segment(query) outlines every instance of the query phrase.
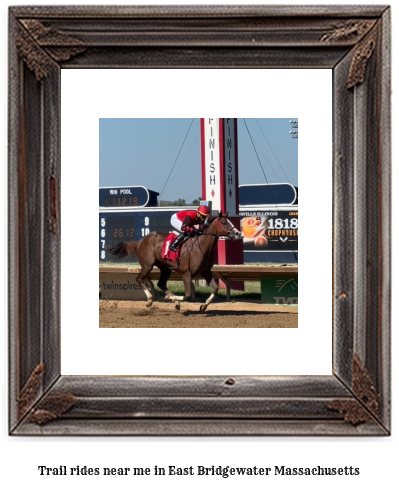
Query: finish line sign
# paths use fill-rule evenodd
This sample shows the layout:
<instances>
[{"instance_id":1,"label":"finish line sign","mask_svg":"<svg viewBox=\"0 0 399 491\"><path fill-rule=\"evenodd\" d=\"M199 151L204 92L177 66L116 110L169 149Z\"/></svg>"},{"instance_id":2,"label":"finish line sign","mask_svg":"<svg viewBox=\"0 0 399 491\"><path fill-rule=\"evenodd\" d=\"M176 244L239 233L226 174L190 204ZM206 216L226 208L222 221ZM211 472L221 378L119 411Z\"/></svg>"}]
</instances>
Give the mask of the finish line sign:
<instances>
[{"instance_id":1,"label":"finish line sign","mask_svg":"<svg viewBox=\"0 0 399 491\"><path fill-rule=\"evenodd\" d=\"M201 118L202 192L202 198L207 201L211 201L213 210L218 212L222 211L232 216L238 215L238 180L237 137L237 118Z\"/></svg>"}]
</instances>

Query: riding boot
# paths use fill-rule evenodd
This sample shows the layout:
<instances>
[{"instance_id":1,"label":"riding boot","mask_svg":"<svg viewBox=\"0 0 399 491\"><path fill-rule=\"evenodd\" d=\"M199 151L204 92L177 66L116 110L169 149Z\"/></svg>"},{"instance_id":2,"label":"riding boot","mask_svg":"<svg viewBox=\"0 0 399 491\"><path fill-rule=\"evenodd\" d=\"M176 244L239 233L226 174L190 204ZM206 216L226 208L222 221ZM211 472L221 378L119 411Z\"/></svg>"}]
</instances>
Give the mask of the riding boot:
<instances>
[{"instance_id":1,"label":"riding boot","mask_svg":"<svg viewBox=\"0 0 399 491\"><path fill-rule=\"evenodd\" d=\"M169 249L170 250L174 252L176 252L180 243L182 242L185 237L185 233L181 233L180 235L176 237L174 241L170 244Z\"/></svg>"}]
</instances>

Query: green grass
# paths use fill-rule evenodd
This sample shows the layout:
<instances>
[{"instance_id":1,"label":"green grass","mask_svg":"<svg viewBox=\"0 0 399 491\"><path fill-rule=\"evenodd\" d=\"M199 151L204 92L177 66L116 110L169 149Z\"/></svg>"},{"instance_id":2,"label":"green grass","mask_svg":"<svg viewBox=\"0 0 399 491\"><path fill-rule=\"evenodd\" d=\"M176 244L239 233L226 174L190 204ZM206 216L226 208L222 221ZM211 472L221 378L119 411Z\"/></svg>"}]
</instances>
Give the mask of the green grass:
<instances>
[{"instance_id":1,"label":"green grass","mask_svg":"<svg viewBox=\"0 0 399 491\"><path fill-rule=\"evenodd\" d=\"M244 292L237 290L231 290L230 294L231 301L235 301L239 300L243 301L250 300L260 300L261 293L260 282L244 282L245 288ZM213 290L212 287L195 285L196 295L196 299L207 299ZM184 295L184 287L182 282L176 281L171 281L167 283L169 288L175 295ZM226 289L220 288L216 297L222 301L226 301ZM156 290L161 292L156 285L155 285Z\"/></svg>"}]
</instances>

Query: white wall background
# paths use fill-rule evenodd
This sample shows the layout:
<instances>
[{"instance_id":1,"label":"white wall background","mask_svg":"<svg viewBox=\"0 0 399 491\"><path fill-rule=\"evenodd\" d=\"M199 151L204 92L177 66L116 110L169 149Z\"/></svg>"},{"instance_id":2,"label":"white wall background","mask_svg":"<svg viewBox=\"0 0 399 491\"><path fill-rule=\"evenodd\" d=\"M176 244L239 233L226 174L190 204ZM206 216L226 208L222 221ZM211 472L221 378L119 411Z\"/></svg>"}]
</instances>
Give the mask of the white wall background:
<instances>
[{"instance_id":1,"label":"white wall background","mask_svg":"<svg viewBox=\"0 0 399 491\"><path fill-rule=\"evenodd\" d=\"M332 117L332 70L234 70L234 83L225 84L233 72L225 70L178 70L178 84L175 70L63 70L62 75L62 122L62 196L83 196L90 192L91 199L84 211L86 220L80 220L82 209L80 202L61 205L62 227L61 305L62 347L62 374L216 375L221 374L317 375L331 374L332 358L331 313L331 248L318 246L315 230L320 237L331 237ZM99 118L116 117L196 117L229 114L234 99L234 117L298 117L301 134L299 140L299 171L301 230L299 245L299 329L147 329L98 329L98 178ZM75 270L76 258L73 249L79 237L94 253L85 255L85 267L78 279ZM85 310L77 314L80 303L77 297L77 281L85 295ZM213 90L205 93L200 89L213 80ZM308 273L316 268L323 271L323 275ZM326 185L314 187L315 181ZM157 88L162 79L162 91ZM73 242L68 233L73 230ZM294 79L296 90L291 90ZM135 169L139 180L140 169ZM324 239L320 244L330 243Z\"/></svg>"},{"instance_id":2,"label":"white wall background","mask_svg":"<svg viewBox=\"0 0 399 491\"><path fill-rule=\"evenodd\" d=\"M389 438L261 438L92 438L23 438L9 437L7 427L7 368L6 329L1 339L4 358L1 368L2 397L1 460L2 464L1 483L4 488L49 490L86 489L90 486L97 490L107 490L112 486L119 490L146 489L203 490L204 486L219 490L228 489L274 490L289 491L296 489L305 489L312 491L356 488L368 491L385 487L392 489L397 481L397 457L399 450L397 431L397 360L393 357L394 390L393 397L394 418L393 423L393 435ZM360 475L352 477L254 477L250 478L192 477L188 476L161 478L155 476L138 478L124 476L105 479L101 477L40 477L37 469L38 465L75 467L76 465L94 467L146 467L174 465L184 467L192 465L269 466L280 465L293 466L351 466L360 468ZM7 35L7 4L2 3L2 72L6 75ZM6 113L7 101L6 78L3 76L2 121L4 127L1 133L4 162L6 161ZM397 308L393 313L393 354L398 352L398 337L395 327L398 323ZM398 13L393 7L393 42L397 48L397 37ZM0 295L3 318L6 326L6 286L4 277L4 295ZM393 135L396 129L397 113L397 98L394 91ZM1 270L6 271L6 238L1 243L5 265ZM393 192L393 210L398 208L398 193ZM4 213L1 218L6 231L6 202L4 197ZM394 231L393 251L397 250L397 235ZM99 4L107 2L85 0L86 4ZM398 287L394 282L393 299L397 297ZM398 184L394 165L394 191ZM394 66L393 81L397 81L397 67ZM307 1L306 4L319 4L328 2ZM237 2L218 0L218 4ZM393 163L398 150L395 145L393 157ZM15 0L12 5L27 3ZM398 260L394 254L394 271ZM366 3L380 4L385 2L375 1ZM64 4L77 2L64 0ZM46 4L37 0L36 4ZM301 119L301 139L303 130ZM128 3L120 0L119 4Z\"/></svg>"}]
</instances>

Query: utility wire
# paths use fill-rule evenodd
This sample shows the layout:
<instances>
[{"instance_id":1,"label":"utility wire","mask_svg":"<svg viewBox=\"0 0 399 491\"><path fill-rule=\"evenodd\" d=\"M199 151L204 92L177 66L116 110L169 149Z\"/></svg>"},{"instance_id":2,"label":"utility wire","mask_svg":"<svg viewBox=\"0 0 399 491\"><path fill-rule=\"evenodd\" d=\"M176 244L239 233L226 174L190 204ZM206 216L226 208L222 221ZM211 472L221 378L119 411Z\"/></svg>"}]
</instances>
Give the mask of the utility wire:
<instances>
[{"instance_id":1,"label":"utility wire","mask_svg":"<svg viewBox=\"0 0 399 491\"><path fill-rule=\"evenodd\" d=\"M258 161L267 184L269 184L267 177L264 170L260 159L257 151L252 137L246 122L245 118L243 118L243 120L247 130L249 136L255 152L258 159Z\"/></svg>"},{"instance_id":2,"label":"utility wire","mask_svg":"<svg viewBox=\"0 0 399 491\"><path fill-rule=\"evenodd\" d=\"M259 123L257 119L255 117L255 120L257 123L260 129L268 144L279 165L287 181L288 184L289 182L289 180L285 173L283 168L280 163L273 149L268 140Z\"/></svg>"},{"instance_id":3,"label":"utility wire","mask_svg":"<svg viewBox=\"0 0 399 491\"><path fill-rule=\"evenodd\" d=\"M185 137L179 151L177 156L175 160L171 170L167 178L163 188L159 196L159 201L164 191L168 181L172 173L178 159L183 147L194 120L194 118L192 119Z\"/></svg>"},{"instance_id":4,"label":"utility wire","mask_svg":"<svg viewBox=\"0 0 399 491\"><path fill-rule=\"evenodd\" d=\"M252 137L246 122L245 118L243 118L243 119L252 144L257 157L263 174L265 178L267 184L269 184L266 174L264 170L257 151ZM277 210L277 206L276 201L273 194L272 187L270 187L270 191L272 198L273 201L276 208Z\"/></svg>"},{"instance_id":5,"label":"utility wire","mask_svg":"<svg viewBox=\"0 0 399 491\"><path fill-rule=\"evenodd\" d=\"M187 159L193 149L197 143L199 139L199 136L198 136L194 143L180 165L175 174L166 187L165 190L166 191L172 183L180 171L183 165Z\"/></svg>"},{"instance_id":6,"label":"utility wire","mask_svg":"<svg viewBox=\"0 0 399 491\"><path fill-rule=\"evenodd\" d=\"M274 173L279 181L282 182L281 177L278 175L273 166L264 153L261 148L259 144L254 140L255 143L259 150L262 154L266 161L269 165L271 169Z\"/></svg>"}]
</instances>

